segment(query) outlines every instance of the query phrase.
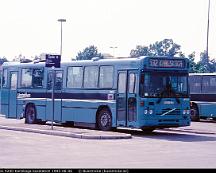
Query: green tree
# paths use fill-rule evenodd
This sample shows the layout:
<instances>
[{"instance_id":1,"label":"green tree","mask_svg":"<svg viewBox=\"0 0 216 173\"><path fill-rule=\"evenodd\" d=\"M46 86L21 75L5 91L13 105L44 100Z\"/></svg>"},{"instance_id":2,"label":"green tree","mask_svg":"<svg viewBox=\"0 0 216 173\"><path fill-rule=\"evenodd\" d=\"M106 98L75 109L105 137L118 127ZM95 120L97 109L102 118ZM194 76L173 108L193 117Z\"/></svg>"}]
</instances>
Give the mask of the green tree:
<instances>
[{"instance_id":1,"label":"green tree","mask_svg":"<svg viewBox=\"0 0 216 173\"><path fill-rule=\"evenodd\" d=\"M2 59L0 56L0 64L1 66L4 62L8 62L7 58L6 57L2 57Z\"/></svg>"},{"instance_id":2,"label":"green tree","mask_svg":"<svg viewBox=\"0 0 216 173\"><path fill-rule=\"evenodd\" d=\"M165 39L163 40L150 45L149 48L149 50L153 57L154 56L165 56L174 57L176 55L182 55L182 52L180 50L181 46L175 43L174 43L172 39Z\"/></svg>"},{"instance_id":3,"label":"green tree","mask_svg":"<svg viewBox=\"0 0 216 173\"><path fill-rule=\"evenodd\" d=\"M94 57L100 57L98 58L103 59L103 55L100 53L98 53L98 50L96 46L92 45L90 46L85 48L82 52L80 51L76 57L76 60L90 60Z\"/></svg>"},{"instance_id":4,"label":"green tree","mask_svg":"<svg viewBox=\"0 0 216 173\"><path fill-rule=\"evenodd\" d=\"M155 42L154 44L150 44L149 46L142 46L140 45L136 46L136 49L132 49L130 53L130 57L148 56L166 56L173 57L177 55L177 56L184 57L184 55L180 49L182 47L178 44L174 43L175 42L171 39L163 39L165 40Z\"/></svg>"},{"instance_id":5,"label":"green tree","mask_svg":"<svg viewBox=\"0 0 216 173\"><path fill-rule=\"evenodd\" d=\"M194 73L197 72L197 65L194 60L195 60L195 52L192 52L192 53L188 55L189 63L190 66L189 69L190 67L189 71L190 73Z\"/></svg>"},{"instance_id":6,"label":"green tree","mask_svg":"<svg viewBox=\"0 0 216 173\"><path fill-rule=\"evenodd\" d=\"M197 72L208 73L216 72L216 62L213 58L213 60L210 60L209 56L207 56L207 52L205 51L204 51L200 53L200 60L197 64Z\"/></svg>"},{"instance_id":7,"label":"green tree","mask_svg":"<svg viewBox=\"0 0 216 173\"><path fill-rule=\"evenodd\" d=\"M150 56L149 50L150 49L146 46L137 45L136 48L137 49L132 49L130 53L130 57L134 57L145 56Z\"/></svg>"},{"instance_id":8,"label":"green tree","mask_svg":"<svg viewBox=\"0 0 216 173\"><path fill-rule=\"evenodd\" d=\"M21 54L19 54L18 58L16 55L15 58L11 61L17 62L26 63L31 62L33 61L29 58L27 58Z\"/></svg>"},{"instance_id":9,"label":"green tree","mask_svg":"<svg viewBox=\"0 0 216 173\"><path fill-rule=\"evenodd\" d=\"M210 63L211 65L210 64L212 72L216 72L216 60L215 59L211 59L213 60L210 60Z\"/></svg>"}]
</instances>

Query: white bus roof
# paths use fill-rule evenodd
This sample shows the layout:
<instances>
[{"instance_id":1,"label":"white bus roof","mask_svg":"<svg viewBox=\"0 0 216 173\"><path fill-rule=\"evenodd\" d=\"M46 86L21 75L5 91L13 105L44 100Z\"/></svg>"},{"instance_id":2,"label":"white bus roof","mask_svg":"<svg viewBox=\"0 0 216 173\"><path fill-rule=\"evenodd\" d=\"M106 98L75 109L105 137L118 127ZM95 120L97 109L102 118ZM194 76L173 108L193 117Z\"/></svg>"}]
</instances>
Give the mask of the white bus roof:
<instances>
[{"instance_id":1,"label":"white bus roof","mask_svg":"<svg viewBox=\"0 0 216 173\"><path fill-rule=\"evenodd\" d=\"M214 76L215 75L216 77L216 72L212 73L189 73L189 76L210 76L210 75Z\"/></svg>"}]
</instances>

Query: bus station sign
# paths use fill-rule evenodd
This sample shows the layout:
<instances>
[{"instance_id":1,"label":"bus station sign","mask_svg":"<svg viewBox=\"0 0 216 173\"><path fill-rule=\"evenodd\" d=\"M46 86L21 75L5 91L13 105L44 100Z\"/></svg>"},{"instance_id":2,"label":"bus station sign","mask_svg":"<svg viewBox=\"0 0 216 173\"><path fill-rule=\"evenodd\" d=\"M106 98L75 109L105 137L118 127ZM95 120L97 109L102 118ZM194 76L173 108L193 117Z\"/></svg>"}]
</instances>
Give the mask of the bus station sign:
<instances>
[{"instance_id":1,"label":"bus station sign","mask_svg":"<svg viewBox=\"0 0 216 173\"><path fill-rule=\"evenodd\" d=\"M46 54L46 67L51 67L60 68L61 56L62 55L58 55Z\"/></svg>"}]
</instances>

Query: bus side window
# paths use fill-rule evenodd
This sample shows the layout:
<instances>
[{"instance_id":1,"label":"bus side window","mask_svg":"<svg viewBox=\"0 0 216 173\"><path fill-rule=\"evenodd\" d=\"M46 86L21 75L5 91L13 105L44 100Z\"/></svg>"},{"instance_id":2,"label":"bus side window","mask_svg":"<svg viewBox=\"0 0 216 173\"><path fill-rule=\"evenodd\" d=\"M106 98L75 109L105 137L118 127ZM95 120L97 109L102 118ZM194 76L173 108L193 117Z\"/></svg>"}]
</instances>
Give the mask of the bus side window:
<instances>
[{"instance_id":1,"label":"bus side window","mask_svg":"<svg viewBox=\"0 0 216 173\"><path fill-rule=\"evenodd\" d=\"M99 84L99 88L112 88L113 86L113 67L111 66L101 66L100 69Z\"/></svg>"},{"instance_id":2,"label":"bus side window","mask_svg":"<svg viewBox=\"0 0 216 173\"><path fill-rule=\"evenodd\" d=\"M135 93L136 91L136 77L135 73L130 73L129 76L129 93Z\"/></svg>"},{"instance_id":3,"label":"bus side window","mask_svg":"<svg viewBox=\"0 0 216 173\"><path fill-rule=\"evenodd\" d=\"M86 66L84 70L84 88L97 88L98 80L98 67L96 66Z\"/></svg>"},{"instance_id":4,"label":"bus side window","mask_svg":"<svg viewBox=\"0 0 216 173\"><path fill-rule=\"evenodd\" d=\"M144 79L144 73L141 73L140 78L140 96L143 97L144 97L144 81L145 77Z\"/></svg>"},{"instance_id":5,"label":"bus side window","mask_svg":"<svg viewBox=\"0 0 216 173\"><path fill-rule=\"evenodd\" d=\"M190 92L193 93L201 93L201 78L202 80L201 76L195 75L193 76L189 76L190 88Z\"/></svg>"},{"instance_id":6,"label":"bus side window","mask_svg":"<svg viewBox=\"0 0 216 173\"><path fill-rule=\"evenodd\" d=\"M214 93L216 88L216 77L212 76L203 76L203 81L202 85L203 83L202 89L202 93Z\"/></svg>"},{"instance_id":7,"label":"bus side window","mask_svg":"<svg viewBox=\"0 0 216 173\"><path fill-rule=\"evenodd\" d=\"M47 86L47 89L50 90L52 89L52 72L48 72Z\"/></svg>"},{"instance_id":8,"label":"bus side window","mask_svg":"<svg viewBox=\"0 0 216 173\"><path fill-rule=\"evenodd\" d=\"M10 83L10 89L12 90L16 90L17 88L17 73L11 73L11 74L10 78L11 76Z\"/></svg>"},{"instance_id":9,"label":"bus side window","mask_svg":"<svg viewBox=\"0 0 216 173\"><path fill-rule=\"evenodd\" d=\"M62 89L63 75L62 71L56 71L56 75L55 78L56 76L55 81L55 89L57 90L61 90Z\"/></svg>"},{"instance_id":10,"label":"bus side window","mask_svg":"<svg viewBox=\"0 0 216 173\"><path fill-rule=\"evenodd\" d=\"M7 86L7 82L8 84L7 80L8 82L8 70L6 69L3 70L2 83L2 87L6 88Z\"/></svg>"},{"instance_id":11,"label":"bus side window","mask_svg":"<svg viewBox=\"0 0 216 173\"><path fill-rule=\"evenodd\" d=\"M55 80L55 84L54 86L55 90L60 90L62 89L63 75L62 71L55 71L55 78L54 76ZM48 73L47 85L47 89L50 90L52 89L52 84L53 76L52 78L53 73L51 72Z\"/></svg>"},{"instance_id":12,"label":"bus side window","mask_svg":"<svg viewBox=\"0 0 216 173\"><path fill-rule=\"evenodd\" d=\"M43 82L44 70L42 69L33 69L32 78L32 84L33 88L43 87Z\"/></svg>"},{"instance_id":13,"label":"bus side window","mask_svg":"<svg viewBox=\"0 0 216 173\"><path fill-rule=\"evenodd\" d=\"M210 79L210 87L209 91L213 93L216 93L216 76L212 76Z\"/></svg>"},{"instance_id":14,"label":"bus side window","mask_svg":"<svg viewBox=\"0 0 216 173\"><path fill-rule=\"evenodd\" d=\"M26 88L33 86L32 85L32 69L30 69L24 68L26 69L22 69L21 72L21 87Z\"/></svg>"},{"instance_id":15,"label":"bus side window","mask_svg":"<svg viewBox=\"0 0 216 173\"><path fill-rule=\"evenodd\" d=\"M126 80L127 78L126 73L122 72L121 71L118 75L118 93L126 93Z\"/></svg>"},{"instance_id":16,"label":"bus side window","mask_svg":"<svg viewBox=\"0 0 216 173\"><path fill-rule=\"evenodd\" d=\"M79 67L78 66L74 67L68 67L67 76L67 87L70 88L80 88L82 87L83 75L83 67Z\"/></svg>"}]
</instances>

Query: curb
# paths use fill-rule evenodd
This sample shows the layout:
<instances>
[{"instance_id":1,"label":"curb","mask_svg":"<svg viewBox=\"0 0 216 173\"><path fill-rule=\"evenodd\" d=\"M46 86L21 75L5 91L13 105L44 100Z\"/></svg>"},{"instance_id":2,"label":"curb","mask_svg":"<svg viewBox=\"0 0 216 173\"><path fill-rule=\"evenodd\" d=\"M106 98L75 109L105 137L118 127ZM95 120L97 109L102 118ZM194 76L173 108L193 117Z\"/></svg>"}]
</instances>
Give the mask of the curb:
<instances>
[{"instance_id":1,"label":"curb","mask_svg":"<svg viewBox=\"0 0 216 173\"><path fill-rule=\"evenodd\" d=\"M0 129L9 130L19 131L23 132L27 132L43 134L56 136L60 136L76 138L83 139L130 139L132 138L131 134L112 135L94 135L84 134L86 135L80 134L69 132L54 130L47 130L35 129L19 127L13 127L0 125Z\"/></svg>"}]
</instances>

